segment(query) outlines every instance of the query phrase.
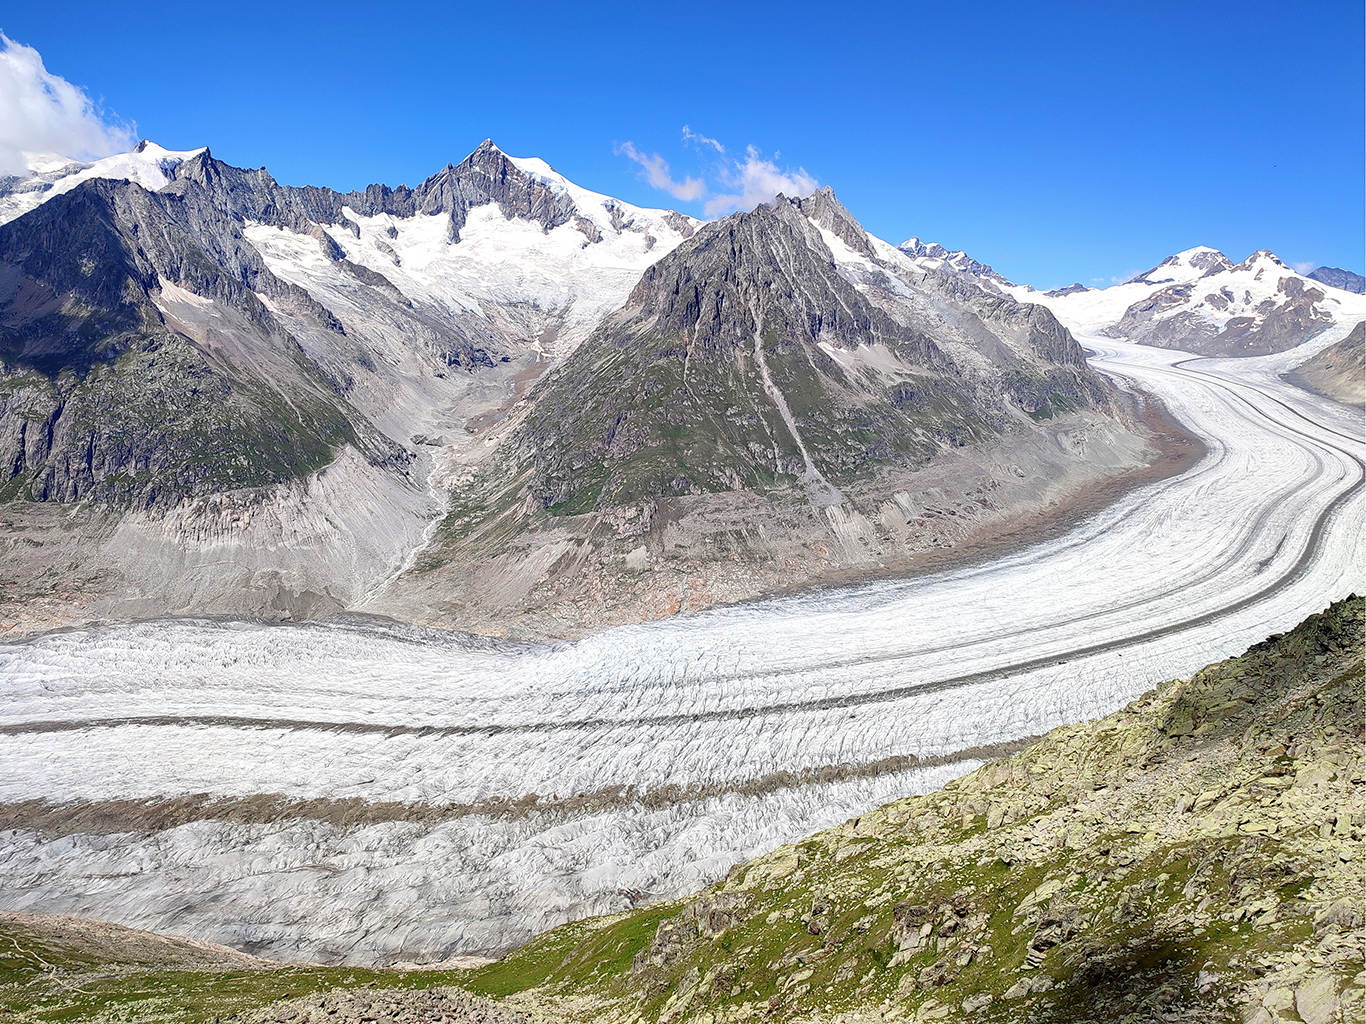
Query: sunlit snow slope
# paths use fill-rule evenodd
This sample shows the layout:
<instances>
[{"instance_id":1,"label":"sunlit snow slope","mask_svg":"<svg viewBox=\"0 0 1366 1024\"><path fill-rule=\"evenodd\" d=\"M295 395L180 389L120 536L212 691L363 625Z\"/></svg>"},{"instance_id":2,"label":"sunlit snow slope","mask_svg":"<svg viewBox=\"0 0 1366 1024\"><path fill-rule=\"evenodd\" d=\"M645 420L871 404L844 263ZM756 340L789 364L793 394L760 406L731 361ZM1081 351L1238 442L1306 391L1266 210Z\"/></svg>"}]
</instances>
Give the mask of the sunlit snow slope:
<instances>
[{"instance_id":1,"label":"sunlit snow slope","mask_svg":"<svg viewBox=\"0 0 1366 1024\"><path fill-rule=\"evenodd\" d=\"M84 182L100 178L131 181L152 192L165 186L183 162L202 152L203 148L186 151L170 151L149 141L143 141L134 150L91 162L73 161L58 155L29 155L30 176L0 182L0 224L6 223L30 211L50 199L68 192Z\"/></svg>"},{"instance_id":2,"label":"sunlit snow slope","mask_svg":"<svg viewBox=\"0 0 1366 1024\"><path fill-rule=\"evenodd\" d=\"M612 631L567 646L511 646L378 624L275 626L175 620L70 632L0 649L0 799L10 828L0 849L0 908L86 914L213 939L278 956L374 961L504 947L556 922L698 887L740 859L973 767L954 754L1107 712L1158 682L1232 653L1362 585L1363 447L1359 417L1281 382L1277 374L1305 354L1218 361L1089 337L1096 366L1159 397L1208 443L1208 456L1191 472L1135 492L1065 537L989 564L934 576L754 604Z\"/></svg>"}]
</instances>

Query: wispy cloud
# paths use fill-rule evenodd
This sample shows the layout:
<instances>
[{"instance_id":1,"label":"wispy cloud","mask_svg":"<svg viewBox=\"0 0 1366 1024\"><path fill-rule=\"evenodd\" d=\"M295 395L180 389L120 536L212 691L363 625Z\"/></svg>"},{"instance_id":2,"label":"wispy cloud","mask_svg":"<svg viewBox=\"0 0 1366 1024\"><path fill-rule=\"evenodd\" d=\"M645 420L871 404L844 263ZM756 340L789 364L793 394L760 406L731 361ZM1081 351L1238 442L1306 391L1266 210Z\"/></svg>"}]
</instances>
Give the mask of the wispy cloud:
<instances>
[{"instance_id":1,"label":"wispy cloud","mask_svg":"<svg viewBox=\"0 0 1366 1024\"><path fill-rule=\"evenodd\" d=\"M674 178L668 162L658 153L641 151L630 141L614 146L616 152L642 167L644 177L652 187L684 202L700 201L707 197L703 207L706 217L721 216L737 210L749 210L782 194L790 196L807 196L818 188L819 182L803 168L779 167L777 151L769 158L753 145L746 147L744 158L732 157L720 141L693 131L687 126L683 126L683 141L699 149L713 150L712 167L702 176L686 176L681 181Z\"/></svg>"},{"instance_id":2,"label":"wispy cloud","mask_svg":"<svg viewBox=\"0 0 1366 1024\"><path fill-rule=\"evenodd\" d=\"M136 139L133 125L109 122L100 108L80 88L47 71L37 50L12 40L0 32L0 174L26 174L29 168L23 153L53 153L72 158L98 158L130 148Z\"/></svg>"},{"instance_id":3,"label":"wispy cloud","mask_svg":"<svg viewBox=\"0 0 1366 1024\"><path fill-rule=\"evenodd\" d=\"M1290 264L1293 270L1302 275L1307 275L1319 265L1313 261L1303 261L1301 262L1294 262Z\"/></svg>"},{"instance_id":4,"label":"wispy cloud","mask_svg":"<svg viewBox=\"0 0 1366 1024\"><path fill-rule=\"evenodd\" d=\"M667 192L675 198L684 201L696 201L706 194L706 186L701 178L686 177L681 181L676 181L672 178L667 161L657 153L647 154L641 152L628 141L615 147L615 151L620 155L624 155L642 167L647 180L654 188Z\"/></svg>"},{"instance_id":5,"label":"wispy cloud","mask_svg":"<svg viewBox=\"0 0 1366 1024\"><path fill-rule=\"evenodd\" d=\"M725 147L716 139L692 131L688 125L684 125L682 129L682 136L685 142L691 142L699 148L708 147L723 155L726 151Z\"/></svg>"},{"instance_id":6,"label":"wispy cloud","mask_svg":"<svg viewBox=\"0 0 1366 1024\"><path fill-rule=\"evenodd\" d=\"M1135 268L1127 271L1122 275L1113 276L1110 282L1114 285L1118 285L1127 283L1143 273L1142 269Z\"/></svg>"},{"instance_id":7,"label":"wispy cloud","mask_svg":"<svg viewBox=\"0 0 1366 1024\"><path fill-rule=\"evenodd\" d=\"M771 160L765 158L755 146L747 146L746 158L723 170L721 176L723 183L731 192L717 195L708 200L704 207L707 216L714 217L736 210L747 210L772 199L780 193L789 196L805 196L815 191L819 182L802 168L782 170Z\"/></svg>"}]
</instances>

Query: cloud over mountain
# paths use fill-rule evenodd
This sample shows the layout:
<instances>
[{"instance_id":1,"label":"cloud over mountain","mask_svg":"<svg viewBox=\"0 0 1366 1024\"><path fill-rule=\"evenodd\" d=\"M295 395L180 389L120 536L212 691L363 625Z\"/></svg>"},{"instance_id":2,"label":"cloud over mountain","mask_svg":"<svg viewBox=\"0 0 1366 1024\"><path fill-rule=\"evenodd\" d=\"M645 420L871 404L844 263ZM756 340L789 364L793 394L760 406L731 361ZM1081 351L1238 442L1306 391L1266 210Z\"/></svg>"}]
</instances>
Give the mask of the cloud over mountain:
<instances>
[{"instance_id":1,"label":"cloud over mountain","mask_svg":"<svg viewBox=\"0 0 1366 1024\"><path fill-rule=\"evenodd\" d=\"M646 154L639 151L632 142L628 141L616 147L616 152L639 164L644 170L646 179L653 188L666 192L675 198L684 201L693 201L701 198L706 190L704 182L699 178L688 177L681 181L676 181L672 178L667 161L657 153Z\"/></svg>"},{"instance_id":2,"label":"cloud over mountain","mask_svg":"<svg viewBox=\"0 0 1366 1024\"><path fill-rule=\"evenodd\" d=\"M136 141L133 126L108 121L99 106L79 87L48 71L39 52L0 33L0 174L26 174L29 168L24 153L53 153L72 158L97 158L128 149Z\"/></svg>"},{"instance_id":3,"label":"cloud over mountain","mask_svg":"<svg viewBox=\"0 0 1366 1024\"><path fill-rule=\"evenodd\" d=\"M704 207L707 217L717 216L736 210L748 210L781 194L791 197L806 197L819 187L818 181L803 169L781 169L771 160L765 159L755 146L749 145L744 161L736 161L732 167L722 171L722 181L730 193L717 195L708 200Z\"/></svg>"},{"instance_id":4,"label":"cloud over mountain","mask_svg":"<svg viewBox=\"0 0 1366 1024\"><path fill-rule=\"evenodd\" d=\"M650 186L684 202L705 201L702 208L708 218L751 209L782 194L791 197L806 197L819 187L819 181L803 168L780 168L776 162L778 154L769 159L754 145L747 146L742 160L728 155L726 148L719 140L694 131L686 124L682 130L683 141L700 151L714 151L719 158L709 174L712 187L705 176L685 176L681 181L674 178L668 163L659 153L643 153L630 141L614 146L615 152L640 165Z\"/></svg>"}]
</instances>

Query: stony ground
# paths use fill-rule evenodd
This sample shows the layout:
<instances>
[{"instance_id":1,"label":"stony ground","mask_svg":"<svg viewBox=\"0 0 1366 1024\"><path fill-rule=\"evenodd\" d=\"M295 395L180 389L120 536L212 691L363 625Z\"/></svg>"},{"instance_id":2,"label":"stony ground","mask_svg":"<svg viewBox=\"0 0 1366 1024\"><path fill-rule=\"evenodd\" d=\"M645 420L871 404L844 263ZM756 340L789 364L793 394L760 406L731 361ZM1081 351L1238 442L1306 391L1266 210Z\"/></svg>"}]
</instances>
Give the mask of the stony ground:
<instances>
[{"instance_id":1,"label":"stony ground","mask_svg":"<svg viewBox=\"0 0 1366 1024\"><path fill-rule=\"evenodd\" d=\"M407 992L385 991L336 991L289 1001L229 1018L231 1024L338 1024L351 1021L378 1024L544 1024L551 1019L540 1012L511 1008L457 989L445 988Z\"/></svg>"}]
</instances>

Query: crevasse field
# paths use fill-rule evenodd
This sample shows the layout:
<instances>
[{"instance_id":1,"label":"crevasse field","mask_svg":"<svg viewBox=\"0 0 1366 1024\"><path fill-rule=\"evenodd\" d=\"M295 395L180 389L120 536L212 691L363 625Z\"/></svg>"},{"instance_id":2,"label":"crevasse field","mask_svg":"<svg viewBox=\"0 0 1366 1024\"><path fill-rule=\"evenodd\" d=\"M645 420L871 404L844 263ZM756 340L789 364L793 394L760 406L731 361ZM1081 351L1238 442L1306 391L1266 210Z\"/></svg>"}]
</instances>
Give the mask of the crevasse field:
<instances>
[{"instance_id":1,"label":"crevasse field","mask_svg":"<svg viewBox=\"0 0 1366 1024\"><path fill-rule=\"evenodd\" d=\"M1282 356L1220 361L1082 336L1098 369L1157 396L1208 445L1207 458L1186 474L1134 492L1064 537L974 568L705 612L553 646L511 645L359 620L289 626L174 620L66 632L0 648L0 802L89 803L104 815L87 830L14 828L0 833L0 909L76 913L228 943L273 957L375 963L502 949L564 920L685 892L717 878L736 862L900 796L932 788L977 766L971 751L1109 712L1157 683L1238 651L1363 585L1364 446L1360 416L1283 383L1277 374L1346 333L1340 330ZM140 815L200 793L202 812L132 830ZM354 799L351 818L327 810Z\"/></svg>"}]
</instances>

